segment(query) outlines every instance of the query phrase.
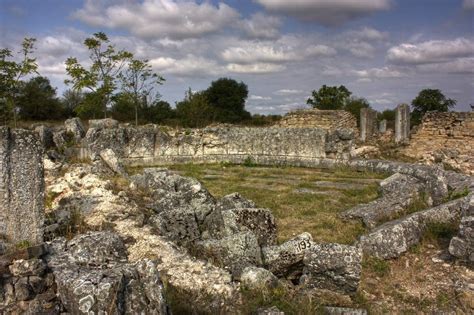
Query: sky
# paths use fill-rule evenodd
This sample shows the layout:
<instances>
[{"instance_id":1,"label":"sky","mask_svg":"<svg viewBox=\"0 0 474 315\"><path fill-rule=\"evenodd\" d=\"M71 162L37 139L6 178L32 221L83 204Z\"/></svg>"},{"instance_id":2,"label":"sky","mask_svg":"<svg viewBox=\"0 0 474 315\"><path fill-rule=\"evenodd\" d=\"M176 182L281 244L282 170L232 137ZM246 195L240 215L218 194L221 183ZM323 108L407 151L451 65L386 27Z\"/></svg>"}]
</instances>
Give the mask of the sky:
<instances>
[{"instance_id":1,"label":"sky","mask_svg":"<svg viewBox=\"0 0 474 315\"><path fill-rule=\"evenodd\" d=\"M410 103L423 88L439 89L448 97L458 101L455 110L467 111L474 102L474 0L224 0L220 1L156 0L0 0L0 48L9 48L17 52L23 37L37 38L35 53L41 75L47 76L60 95L67 88L64 61L72 56L87 65L89 55L82 42L96 32L105 32L117 47L133 52L137 58L148 59L154 70L167 80L158 90L163 99L173 104L183 99L185 91L190 88L194 91L206 89L215 79L229 77L247 84L250 92L245 108L253 113L268 114L282 114L295 109L304 108L312 90L317 90L323 85L344 85L356 96L366 98L376 110L391 109L401 103Z\"/></svg>"}]
</instances>

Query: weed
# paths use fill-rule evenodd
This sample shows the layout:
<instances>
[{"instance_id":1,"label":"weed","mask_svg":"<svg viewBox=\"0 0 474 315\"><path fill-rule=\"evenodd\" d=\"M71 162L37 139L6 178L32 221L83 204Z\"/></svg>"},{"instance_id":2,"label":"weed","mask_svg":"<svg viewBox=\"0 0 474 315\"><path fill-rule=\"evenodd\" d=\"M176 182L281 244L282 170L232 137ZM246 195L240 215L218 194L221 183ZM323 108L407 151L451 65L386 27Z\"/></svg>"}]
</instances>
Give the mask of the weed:
<instances>
[{"instance_id":1,"label":"weed","mask_svg":"<svg viewBox=\"0 0 474 315\"><path fill-rule=\"evenodd\" d=\"M459 222L449 223L445 223L431 222L433 223L428 223L425 229L425 232L423 237L424 241L440 243L451 239L455 235L457 231L459 226Z\"/></svg>"},{"instance_id":2,"label":"weed","mask_svg":"<svg viewBox=\"0 0 474 315\"><path fill-rule=\"evenodd\" d=\"M53 191L48 191L45 197L45 207L46 209L50 209L52 208L52 204L54 200L60 193L52 192Z\"/></svg>"},{"instance_id":3,"label":"weed","mask_svg":"<svg viewBox=\"0 0 474 315\"><path fill-rule=\"evenodd\" d=\"M19 242L14 246L18 249L25 249L31 246L30 242L27 240L23 240Z\"/></svg>"},{"instance_id":4,"label":"weed","mask_svg":"<svg viewBox=\"0 0 474 315\"><path fill-rule=\"evenodd\" d=\"M243 165L246 167L255 167L257 166L253 158L254 157L249 156L244 160Z\"/></svg>"},{"instance_id":5,"label":"weed","mask_svg":"<svg viewBox=\"0 0 474 315\"><path fill-rule=\"evenodd\" d=\"M369 257L364 257L363 263L362 264L363 268L367 269L370 272L374 272L377 276L382 277L386 276L390 274L390 266L388 262L382 259L372 256L367 256Z\"/></svg>"}]
</instances>

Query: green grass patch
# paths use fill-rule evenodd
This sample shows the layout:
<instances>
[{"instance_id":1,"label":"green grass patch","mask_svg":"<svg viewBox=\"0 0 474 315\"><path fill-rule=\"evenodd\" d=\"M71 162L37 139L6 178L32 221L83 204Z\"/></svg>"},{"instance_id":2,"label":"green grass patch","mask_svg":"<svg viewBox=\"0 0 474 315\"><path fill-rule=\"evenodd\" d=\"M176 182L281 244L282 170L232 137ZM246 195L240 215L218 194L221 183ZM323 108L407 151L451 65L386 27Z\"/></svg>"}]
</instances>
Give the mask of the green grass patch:
<instances>
[{"instance_id":1,"label":"green grass patch","mask_svg":"<svg viewBox=\"0 0 474 315\"><path fill-rule=\"evenodd\" d=\"M218 198L237 191L246 198L254 201L258 207L271 209L277 221L278 227L278 241L283 242L303 232L310 232L316 242L334 242L350 244L366 231L360 222L344 222L339 217L339 213L358 204L368 202L378 197L378 181L387 175L370 172L360 172L346 168L328 169L301 168L288 166L280 167L268 167L222 164L181 164L168 167L185 176L197 178L214 196ZM354 188L346 189L335 187L318 187L316 183L320 181L325 181L341 183L351 183ZM297 192L301 188L308 189L308 193ZM132 169L132 173L138 170Z\"/></svg>"}]
</instances>

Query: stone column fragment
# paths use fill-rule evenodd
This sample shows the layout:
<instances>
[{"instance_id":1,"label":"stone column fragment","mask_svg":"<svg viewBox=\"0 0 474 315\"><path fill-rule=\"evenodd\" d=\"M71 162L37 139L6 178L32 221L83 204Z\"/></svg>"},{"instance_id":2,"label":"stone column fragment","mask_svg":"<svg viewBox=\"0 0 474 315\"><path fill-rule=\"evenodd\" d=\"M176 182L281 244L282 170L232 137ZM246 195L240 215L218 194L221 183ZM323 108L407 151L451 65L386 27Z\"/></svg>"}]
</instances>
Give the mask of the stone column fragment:
<instances>
[{"instance_id":1,"label":"stone column fragment","mask_svg":"<svg viewBox=\"0 0 474 315\"><path fill-rule=\"evenodd\" d=\"M387 128L387 120L384 119L379 122L379 133L383 133L382 134L386 132Z\"/></svg>"},{"instance_id":2,"label":"stone column fragment","mask_svg":"<svg viewBox=\"0 0 474 315\"><path fill-rule=\"evenodd\" d=\"M44 184L43 161L43 146L33 132L25 130L14 130L7 127L0 127L0 237L12 244L17 244L21 242L26 242L31 245L43 242L44 206Z\"/></svg>"},{"instance_id":3,"label":"stone column fragment","mask_svg":"<svg viewBox=\"0 0 474 315\"><path fill-rule=\"evenodd\" d=\"M373 109L367 108L362 108L360 112L360 138L362 142L365 142L373 138L374 136L377 132L377 123L376 119L377 113Z\"/></svg>"},{"instance_id":4,"label":"stone column fragment","mask_svg":"<svg viewBox=\"0 0 474 315\"><path fill-rule=\"evenodd\" d=\"M395 125L395 142L398 143L408 142L410 134L410 107L406 104L402 104L397 106L396 110Z\"/></svg>"}]
</instances>

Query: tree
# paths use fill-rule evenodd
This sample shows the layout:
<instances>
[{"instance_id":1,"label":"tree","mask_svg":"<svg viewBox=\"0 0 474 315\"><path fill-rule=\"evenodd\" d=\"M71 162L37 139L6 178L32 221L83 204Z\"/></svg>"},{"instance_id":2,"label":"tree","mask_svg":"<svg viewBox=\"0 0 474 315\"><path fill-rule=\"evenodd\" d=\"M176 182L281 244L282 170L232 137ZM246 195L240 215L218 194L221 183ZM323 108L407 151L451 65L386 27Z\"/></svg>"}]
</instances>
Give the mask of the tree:
<instances>
[{"instance_id":1,"label":"tree","mask_svg":"<svg viewBox=\"0 0 474 315\"><path fill-rule=\"evenodd\" d=\"M413 111L412 114L412 121L413 125L419 124L424 114L429 111L447 112L451 108L455 106L456 100L451 99L447 98L439 89L425 89L420 91L418 95L412 102Z\"/></svg>"},{"instance_id":2,"label":"tree","mask_svg":"<svg viewBox=\"0 0 474 315\"><path fill-rule=\"evenodd\" d=\"M75 114L82 119L95 119L101 115L104 110L102 106L103 96L100 92L87 92L89 93L84 93L84 97L82 102L74 109Z\"/></svg>"},{"instance_id":3,"label":"tree","mask_svg":"<svg viewBox=\"0 0 474 315\"><path fill-rule=\"evenodd\" d=\"M76 90L70 89L68 89L63 93L61 101L63 105L64 111L64 115L69 118L74 116L76 112L76 109L84 102L85 94L84 92Z\"/></svg>"},{"instance_id":4,"label":"tree","mask_svg":"<svg viewBox=\"0 0 474 315\"><path fill-rule=\"evenodd\" d=\"M229 78L221 78L212 82L210 87L205 92L205 96L207 99L214 112L213 121L228 123L237 123L251 118L250 113L245 110L245 103L248 96L248 88L246 84L242 82L238 82Z\"/></svg>"},{"instance_id":5,"label":"tree","mask_svg":"<svg viewBox=\"0 0 474 315\"><path fill-rule=\"evenodd\" d=\"M173 110L168 102L160 100L157 100L151 105L144 108L144 114L148 121L158 124L162 124L166 122L171 119L175 118L176 114L174 110Z\"/></svg>"},{"instance_id":6,"label":"tree","mask_svg":"<svg viewBox=\"0 0 474 315\"><path fill-rule=\"evenodd\" d=\"M385 109L380 115L380 119L382 120L386 120L390 122L390 121L394 122L395 120L396 113L395 110L391 109Z\"/></svg>"},{"instance_id":7,"label":"tree","mask_svg":"<svg viewBox=\"0 0 474 315\"><path fill-rule=\"evenodd\" d=\"M63 118L64 110L60 101L56 96L56 90L52 87L48 78L40 76L38 76L31 79L27 82L21 85L17 96L15 100L19 110L19 115L22 119L31 120L38 120L59 119Z\"/></svg>"},{"instance_id":8,"label":"tree","mask_svg":"<svg viewBox=\"0 0 474 315\"><path fill-rule=\"evenodd\" d=\"M176 104L176 112L179 119L182 125L186 127L197 128L203 127L207 125L212 122L212 118L214 114L214 107L209 104L205 91L193 93L190 88L185 94L184 100Z\"/></svg>"},{"instance_id":9,"label":"tree","mask_svg":"<svg viewBox=\"0 0 474 315\"><path fill-rule=\"evenodd\" d=\"M12 51L6 48L0 50L0 113L6 125L11 116L13 116L15 126L16 128L16 116L17 110L15 102L22 80L26 76L30 74L37 73L38 66L35 58L31 58L34 48L35 38L25 38L22 43L22 48L19 54L20 61L10 60L13 58Z\"/></svg>"},{"instance_id":10,"label":"tree","mask_svg":"<svg viewBox=\"0 0 474 315\"><path fill-rule=\"evenodd\" d=\"M119 74L119 78L121 82L122 92L130 95L132 99L135 113L135 124L138 125L138 120L139 108L144 106L144 100L151 96L153 91L157 85L161 85L165 81L163 77L152 71L152 67L148 62L148 60L141 60L134 59L130 60L126 69ZM155 94L156 97L159 94Z\"/></svg>"},{"instance_id":11,"label":"tree","mask_svg":"<svg viewBox=\"0 0 474 315\"><path fill-rule=\"evenodd\" d=\"M359 126L360 122L360 112L362 108L370 108L370 105L368 101L364 98L355 97L351 97L347 102L343 109L349 112L355 116L357 120L357 123Z\"/></svg>"},{"instance_id":12,"label":"tree","mask_svg":"<svg viewBox=\"0 0 474 315\"><path fill-rule=\"evenodd\" d=\"M117 51L114 45L111 44L106 34L101 32L93 33L93 37L87 38L84 42L84 44L90 52L89 57L92 64L87 68L79 63L77 58L71 57L66 60L66 72L72 78L64 81L67 84L72 84L74 90L80 90L87 89L95 95L90 101L98 102L98 106L102 109L105 117L107 116L107 108L112 94L116 88L118 76L126 62L128 62L133 57L132 53L122 50Z\"/></svg>"},{"instance_id":13,"label":"tree","mask_svg":"<svg viewBox=\"0 0 474 315\"><path fill-rule=\"evenodd\" d=\"M346 105L348 103L349 99L352 94L346 87L342 85L338 87L334 86L329 86L323 85L318 91L312 90L312 97L308 98L307 103L313 107L322 110L334 110L343 109Z\"/></svg>"}]
</instances>

